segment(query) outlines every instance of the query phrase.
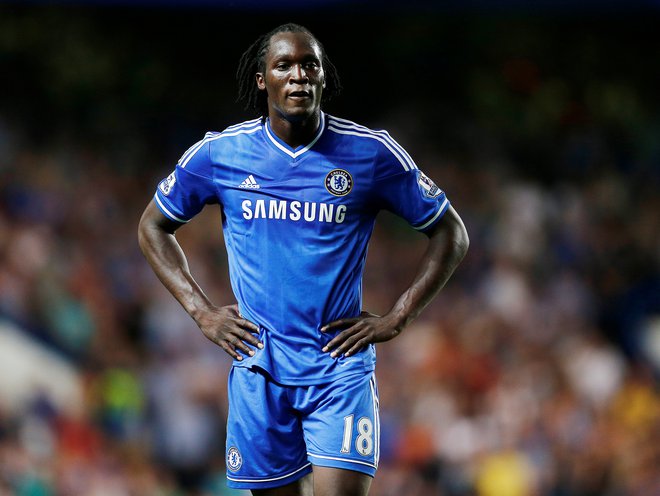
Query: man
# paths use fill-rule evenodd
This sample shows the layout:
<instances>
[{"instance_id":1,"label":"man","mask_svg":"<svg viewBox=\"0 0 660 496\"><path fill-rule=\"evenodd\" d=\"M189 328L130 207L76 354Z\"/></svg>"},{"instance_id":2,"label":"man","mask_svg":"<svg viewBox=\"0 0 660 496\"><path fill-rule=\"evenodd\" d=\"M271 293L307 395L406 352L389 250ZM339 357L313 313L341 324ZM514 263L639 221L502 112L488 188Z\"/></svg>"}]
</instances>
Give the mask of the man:
<instances>
[{"instance_id":1,"label":"man","mask_svg":"<svg viewBox=\"0 0 660 496\"><path fill-rule=\"evenodd\" d=\"M263 114L261 118L232 126L220 133L209 133L182 156L173 173L160 183L153 201L147 206L139 225L140 247L160 279L207 336L235 359L229 377L229 413L226 451L228 484L264 496L366 496L378 462L379 428L374 343L390 340L401 333L443 287L467 251L468 239L463 223L442 192L386 132L372 130L321 112L322 99L339 91L339 79L321 44L306 28L288 23L259 38L243 55L238 72L241 99ZM377 316L361 310L361 282L368 242L377 212L382 209L391 210L428 235L429 243L413 282L385 315ZM195 281L173 233L208 204L220 204L232 286L238 305L215 307Z\"/></svg>"}]
</instances>

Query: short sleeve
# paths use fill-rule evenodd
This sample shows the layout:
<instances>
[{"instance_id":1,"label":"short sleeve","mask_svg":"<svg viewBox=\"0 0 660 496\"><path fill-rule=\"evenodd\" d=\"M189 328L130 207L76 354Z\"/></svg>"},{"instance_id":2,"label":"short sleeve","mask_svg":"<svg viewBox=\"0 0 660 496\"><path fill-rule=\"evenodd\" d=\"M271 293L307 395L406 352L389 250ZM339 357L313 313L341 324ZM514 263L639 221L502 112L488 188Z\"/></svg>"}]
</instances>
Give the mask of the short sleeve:
<instances>
[{"instance_id":1,"label":"short sleeve","mask_svg":"<svg viewBox=\"0 0 660 496\"><path fill-rule=\"evenodd\" d=\"M218 202L213 179L212 165L209 158L209 143L203 140L192 147L182 156L172 173L162 180L158 185L155 195L156 204L164 215L175 222L186 223L202 210L205 205Z\"/></svg>"},{"instance_id":2,"label":"short sleeve","mask_svg":"<svg viewBox=\"0 0 660 496\"><path fill-rule=\"evenodd\" d=\"M382 150L379 156L374 178L375 192L381 208L388 210L403 218L415 229L422 231L426 231L432 226L444 215L450 204L444 191L435 184L433 180L417 168L416 164L400 145L390 138L389 146Z\"/></svg>"}]
</instances>

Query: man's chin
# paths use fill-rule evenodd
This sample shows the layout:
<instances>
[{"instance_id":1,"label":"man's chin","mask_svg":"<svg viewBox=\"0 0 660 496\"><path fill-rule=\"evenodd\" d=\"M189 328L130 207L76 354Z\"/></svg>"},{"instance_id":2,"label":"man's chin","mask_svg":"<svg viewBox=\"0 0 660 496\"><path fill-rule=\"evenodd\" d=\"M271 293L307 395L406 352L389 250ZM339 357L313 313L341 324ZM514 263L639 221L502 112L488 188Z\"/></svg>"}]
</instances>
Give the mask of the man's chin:
<instances>
[{"instance_id":1,"label":"man's chin","mask_svg":"<svg viewBox=\"0 0 660 496\"><path fill-rule=\"evenodd\" d=\"M320 107L310 106L298 106L296 107L292 107L281 110L278 112L282 118L290 122L294 123L298 123L303 122L311 118L320 111Z\"/></svg>"}]
</instances>

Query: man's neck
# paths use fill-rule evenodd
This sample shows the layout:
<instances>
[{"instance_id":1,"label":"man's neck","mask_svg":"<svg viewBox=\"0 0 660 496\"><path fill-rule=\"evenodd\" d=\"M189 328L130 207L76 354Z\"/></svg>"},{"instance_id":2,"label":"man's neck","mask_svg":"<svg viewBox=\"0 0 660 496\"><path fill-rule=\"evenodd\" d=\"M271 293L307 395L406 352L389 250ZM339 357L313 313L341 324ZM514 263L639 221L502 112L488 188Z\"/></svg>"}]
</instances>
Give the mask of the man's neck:
<instances>
[{"instance_id":1,"label":"man's neck","mask_svg":"<svg viewBox=\"0 0 660 496\"><path fill-rule=\"evenodd\" d=\"M298 120L294 119L288 119L278 113L273 113L269 116L270 126L273 131L281 140L294 149L300 146L305 145L311 142L316 134L320 123L320 110L307 118Z\"/></svg>"}]
</instances>

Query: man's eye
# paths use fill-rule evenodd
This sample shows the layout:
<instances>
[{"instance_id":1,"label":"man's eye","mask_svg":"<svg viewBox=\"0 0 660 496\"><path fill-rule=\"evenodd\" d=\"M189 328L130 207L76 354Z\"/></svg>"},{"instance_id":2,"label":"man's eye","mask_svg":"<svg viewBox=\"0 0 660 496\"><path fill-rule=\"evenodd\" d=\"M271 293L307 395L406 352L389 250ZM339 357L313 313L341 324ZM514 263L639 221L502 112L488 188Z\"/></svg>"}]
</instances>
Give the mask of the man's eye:
<instances>
[{"instance_id":1,"label":"man's eye","mask_svg":"<svg viewBox=\"0 0 660 496\"><path fill-rule=\"evenodd\" d=\"M281 63L276 65L276 69L281 70L287 70L289 67L289 65L284 63Z\"/></svg>"}]
</instances>

